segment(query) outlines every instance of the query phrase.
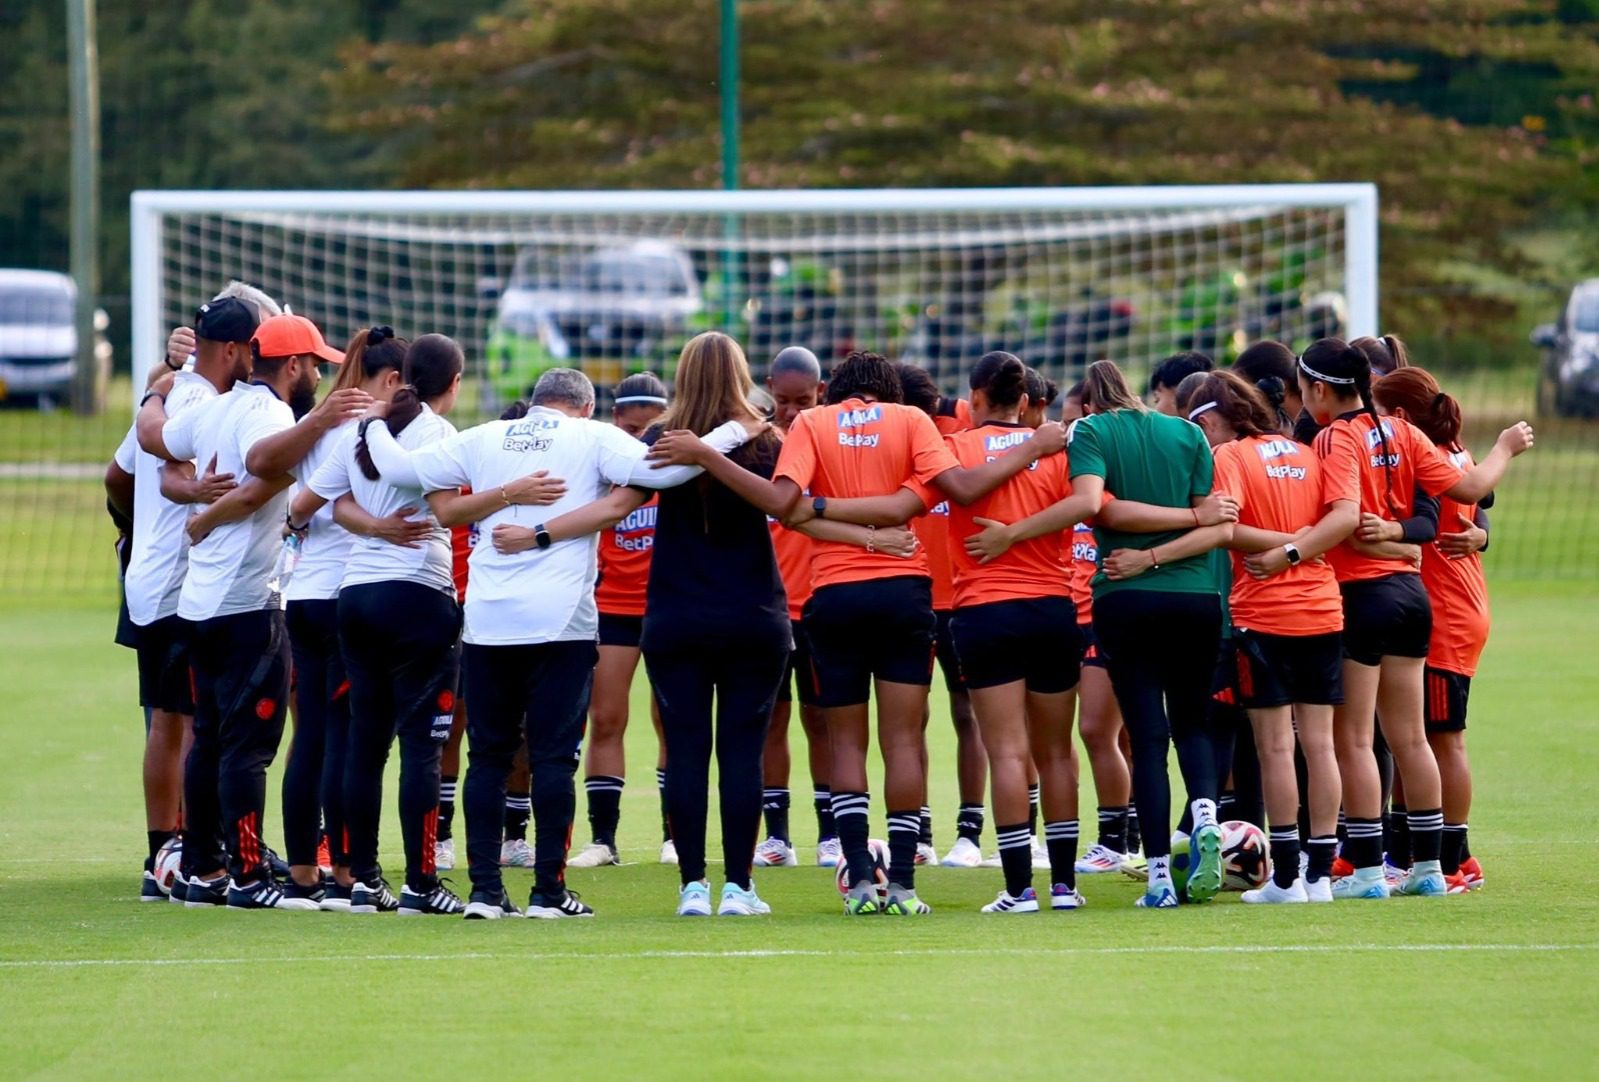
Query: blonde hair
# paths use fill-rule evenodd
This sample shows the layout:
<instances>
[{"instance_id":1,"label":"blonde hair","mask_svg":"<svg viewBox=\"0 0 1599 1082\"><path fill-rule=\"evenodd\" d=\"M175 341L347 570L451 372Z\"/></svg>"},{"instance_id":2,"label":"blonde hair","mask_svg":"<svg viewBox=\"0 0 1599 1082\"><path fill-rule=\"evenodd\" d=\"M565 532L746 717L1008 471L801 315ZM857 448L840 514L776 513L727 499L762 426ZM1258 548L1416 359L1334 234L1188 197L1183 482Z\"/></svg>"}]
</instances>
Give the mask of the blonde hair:
<instances>
[{"instance_id":1,"label":"blonde hair","mask_svg":"<svg viewBox=\"0 0 1599 1082\"><path fill-rule=\"evenodd\" d=\"M1147 408L1141 399L1130 388L1123 373L1116 364L1108 360L1101 360L1090 365L1085 377L1083 398L1085 405L1091 405L1095 411L1103 412L1118 409L1128 409L1142 412Z\"/></svg>"},{"instance_id":2,"label":"blonde hair","mask_svg":"<svg viewBox=\"0 0 1599 1082\"><path fill-rule=\"evenodd\" d=\"M710 331L696 336L686 343L679 357L672 404L657 423L666 430L686 429L702 437L727 420L759 420L763 415L753 402L754 385L745 355L738 343L725 333Z\"/></svg>"}]
</instances>

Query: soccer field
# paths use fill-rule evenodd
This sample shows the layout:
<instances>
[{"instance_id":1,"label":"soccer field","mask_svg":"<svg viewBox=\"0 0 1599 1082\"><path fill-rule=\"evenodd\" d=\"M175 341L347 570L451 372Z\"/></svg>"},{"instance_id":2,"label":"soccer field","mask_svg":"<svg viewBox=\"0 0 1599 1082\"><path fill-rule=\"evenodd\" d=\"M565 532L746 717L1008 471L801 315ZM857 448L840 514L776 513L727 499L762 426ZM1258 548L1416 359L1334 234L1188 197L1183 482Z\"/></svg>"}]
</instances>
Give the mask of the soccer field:
<instances>
[{"instance_id":1,"label":"soccer field","mask_svg":"<svg viewBox=\"0 0 1599 1082\"><path fill-rule=\"evenodd\" d=\"M1473 896L1322 907L1244 908L1235 896L1169 913L1133 910L1137 885L1119 878L1085 877L1089 907L1076 913L986 918L975 911L1000 887L998 870L921 872L922 894L936 909L928 920L842 919L830 870L769 869L757 877L770 919L675 919L675 870L653 864L657 822L653 737L642 723L633 733L621 839L628 866L571 873L572 884L599 912L595 920L474 922L271 912L194 911L135 902L143 841L133 655L109 643L113 614L82 607L0 609L8 715L0 742L0 1077L113 1075L197 1069L251 1077L389 1076L808 1077L844 1072L920 1079L1034 1075L1345 1076L1590 1076L1599 1053L1593 966L1599 959L1599 899L1583 888L1599 847L1593 749L1599 734L1599 629L1591 599L1548 584L1496 583L1494 632L1473 697L1472 747L1478 787L1471 839L1489 883ZM953 840L953 737L937 720L932 728L933 801L940 846ZM815 836L802 771L796 778L795 838L804 854ZM385 860L399 869L397 829L386 823ZM511 871L507 886L525 896L531 873ZM278 841L275 769L267 836ZM1093 792L1085 768L1083 805L1092 823Z\"/></svg>"}]
</instances>

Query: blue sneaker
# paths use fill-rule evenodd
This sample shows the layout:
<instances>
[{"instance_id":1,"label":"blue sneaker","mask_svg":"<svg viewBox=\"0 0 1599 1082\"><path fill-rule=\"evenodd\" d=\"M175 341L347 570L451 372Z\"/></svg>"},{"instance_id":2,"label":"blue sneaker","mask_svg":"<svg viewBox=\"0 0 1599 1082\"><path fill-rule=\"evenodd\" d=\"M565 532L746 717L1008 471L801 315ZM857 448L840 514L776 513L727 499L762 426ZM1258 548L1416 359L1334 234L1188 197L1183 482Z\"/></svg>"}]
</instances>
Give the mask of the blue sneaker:
<instances>
[{"instance_id":1,"label":"blue sneaker","mask_svg":"<svg viewBox=\"0 0 1599 1082\"><path fill-rule=\"evenodd\" d=\"M730 882L723 885L717 916L751 916L766 915L771 912L770 906L757 896L752 881L749 889L744 889Z\"/></svg>"},{"instance_id":2,"label":"blue sneaker","mask_svg":"<svg viewBox=\"0 0 1599 1082\"><path fill-rule=\"evenodd\" d=\"M173 883L167 900L172 903L181 905L185 903L187 894L188 881L183 875L181 871L174 873Z\"/></svg>"},{"instance_id":3,"label":"blue sneaker","mask_svg":"<svg viewBox=\"0 0 1599 1082\"><path fill-rule=\"evenodd\" d=\"M701 881L692 881L681 888L676 914L682 917L709 917L712 912L708 883Z\"/></svg>"},{"instance_id":4,"label":"blue sneaker","mask_svg":"<svg viewBox=\"0 0 1599 1082\"><path fill-rule=\"evenodd\" d=\"M228 897L229 879L224 875L212 880L204 880L197 876L189 879L184 894L184 903L187 908L201 908L226 905Z\"/></svg>"},{"instance_id":5,"label":"blue sneaker","mask_svg":"<svg viewBox=\"0 0 1599 1082\"><path fill-rule=\"evenodd\" d=\"M1178 908L1179 900L1170 881L1163 880L1156 883L1151 884L1144 895L1137 899L1134 903L1136 907L1156 909L1169 908Z\"/></svg>"},{"instance_id":6,"label":"blue sneaker","mask_svg":"<svg viewBox=\"0 0 1599 1082\"><path fill-rule=\"evenodd\" d=\"M1390 896L1390 890L1380 868L1368 870L1357 870L1354 874L1337 880L1331 887L1333 900L1376 900L1385 899Z\"/></svg>"},{"instance_id":7,"label":"blue sneaker","mask_svg":"<svg viewBox=\"0 0 1599 1082\"><path fill-rule=\"evenodd\" d=\"M524 919L524 913L512 903L502 887L497 893L482 891L474 891L470 894L468 902L462 912L465 920L494 920L506 918Z\"/></svg>"},{"instance_id":8,"label":"blue sneaker","mask_svg":"<svg viewBox=\"0 0 1599 1082\"><path fill-rule=\"evenodd\" d=\"M1397 892L1403 895L1416 896L1445 896L1448 892L1448 885L1441 871L1441 866L1438 861L1417 862L1397 887Z\"/></svg>"},{"instance_id":9,"label":"blue sneaker","mask_svg":"<svg viewBox=\"0 0 1599 1082\"><path fill-rule=\"evenodd\" d=\"M356 881L350 889L350 903L348 911L354 914L373 914L397 911L399 904L385 880L380 875L369 882Z\"/></svg>"},{"instance_id":10,"label":"blue sneaker","mask_svg":"<svg viewBox=\"0 0 1599 1082\"><path fill-rule=\"evenodd\" d=\"M353 887L342 886L332 879L325 881L322 897L319 902L320 908L324 911L349 913L351 908L351 900Z\"/></svg>"},{"instance_id":11,"label":"blue sneaker","mask_svg":"<svg viewBox=\"0 0 1599 1082\"><path fill-rule=\"evenodd\" d=\"M1188 899L1193 902L1209 902L1222 888L1221 850L1223 833L1214 823L1206 826L1196 828L1190 839L1190 859L1192 869L1187 880L1186 891Z\"/></svg>"},{"instance_id":12,"label":"blue sneaker","mask_svg":"<svg viewBox=\"0 0 1599 1082\"><path fill-rule=\"evenodd\" d=\"M1054 884L1051 889L1051 908L1057 910L1072 910L1081 908L1086 904L1086 900L1076 888L1061 884Z\"/></svg>"},{"instance_id":13,"label":"blue sneaker","mask_svg":"<svg viewBox=\"0 0 1599 1082\"><path fill-rule=\"evenodd\" d=\"M271 909L306 911L318 911L319 904L307 897L286 894L285 889L268 877L242 886L230 882L226 895L227 909L240 910Z\"/></svg>"},{"instance_id":14,"label":"blue sneaker","mask_svg":"<svg viewBox=\"0 0 1599 1082\"><path fill-rule=\"evenodd\" d=\"M142 874L141 890L139 897L139 902L158 902L166 900L167 894L162 891L154 873L145 870Z\"/></svg>"}]
</instances>

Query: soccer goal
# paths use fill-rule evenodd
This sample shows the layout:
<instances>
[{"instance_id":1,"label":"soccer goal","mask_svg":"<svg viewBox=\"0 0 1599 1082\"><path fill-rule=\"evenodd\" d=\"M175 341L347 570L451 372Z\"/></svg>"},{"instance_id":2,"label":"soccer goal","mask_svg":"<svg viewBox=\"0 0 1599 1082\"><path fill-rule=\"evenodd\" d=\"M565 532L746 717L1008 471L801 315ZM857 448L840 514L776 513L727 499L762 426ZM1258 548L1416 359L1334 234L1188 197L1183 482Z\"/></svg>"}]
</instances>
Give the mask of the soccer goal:
<instances>
[{"instance_id":1,"label":"soccer goal","mask_svg":"<svg viewBox=\"0 0 1599 1082\"><path fill-rule=\"evenodd\" d=\"M1064 384L1095 359L1113 358L1138 376L1171 351L1199 349L1224 362L1250 341L1269 336L1300 346L1322 335L1377 332L1377 190L1370 184L922 190L563 192L136 192L132 200L133 348L139 371L158 359L166 333L233 277L259 285L340 341L362 325L391 324L404 335L444 332L464 344L477 413L519 396L550 366L580 366L602 387L633 371L653 371L670 380L681 343L704 329L724 329L742 342L758 375L773 352L793 343L808 346L826 363L858 347L922 365L949 391L982 352L1005 348Z\"/></svg>"}]
</instances>

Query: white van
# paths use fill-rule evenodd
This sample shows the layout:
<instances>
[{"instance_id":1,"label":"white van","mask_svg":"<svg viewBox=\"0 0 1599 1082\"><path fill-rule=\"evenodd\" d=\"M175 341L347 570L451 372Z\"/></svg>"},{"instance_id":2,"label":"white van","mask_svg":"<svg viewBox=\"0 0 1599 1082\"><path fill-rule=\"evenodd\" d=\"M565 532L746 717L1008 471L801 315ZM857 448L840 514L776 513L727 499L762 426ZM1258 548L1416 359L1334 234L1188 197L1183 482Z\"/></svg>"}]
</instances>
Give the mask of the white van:
<instances>
[{"instance_id":1,"label":"white van","mask_svg":"<svg viewBox=\"0 0 1599 1082\"><path fill-rule=\"evenodd\" d=\"M68 275L46 271L0 268L0 399L32 395L42 399L68 396L73 381L78 342L75 321L76 285ZM96 360L103 371L109 369L110 347L101 334L108 320L103 311L96 310Z\"/></svg>"}]
</instances>

